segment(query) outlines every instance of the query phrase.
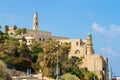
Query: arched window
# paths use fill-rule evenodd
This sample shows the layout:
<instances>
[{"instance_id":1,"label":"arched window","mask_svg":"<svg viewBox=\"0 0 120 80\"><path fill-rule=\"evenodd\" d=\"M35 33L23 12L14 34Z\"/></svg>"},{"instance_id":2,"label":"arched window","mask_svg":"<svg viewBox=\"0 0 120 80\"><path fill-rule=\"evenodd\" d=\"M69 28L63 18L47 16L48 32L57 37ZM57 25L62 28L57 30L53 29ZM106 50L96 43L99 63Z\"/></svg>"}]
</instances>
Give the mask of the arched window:
<instances>
[{"instance_id":1,"label":"arched window","mask_svg":"<svg viewBox=\"0 0 120 80\"><path fill-rule=\"evenodd\" d=\"M31 42L30 39L29 42Z\"/></svg>"},{"instance_id":2,"label":"arched window","mask_svg":"<svg viewBox=\"0 0 120 80\"><path fill-rule=\"evenodd\" d=\"M39 38L39 41L41 41L41 38Z\"/></svg>"},{"instance_id":3,"label":"arched window","mask_svg":"<svg viewBox=\"0 0 120 80\"><path fill-rule=\"evenodd\" d=\"M80 50L77 49L75 52L75 54L80 54Z\"/></svg>"},{"instance_id":4,"label":"arched window","mask_svg":"<svg viewBox=\"0 0 120 80\"><path fill-rule=\"evenodd\" d=\"M37 21L36 24L37 25L38 25Z\"/></svg>"},{"instance_id":5,"label":"arched window","mask_svg":"<svg viewBox=\"0 0 120 80\"><path fill-rule=\"evenodd\" d=\"M43 38L43 41L45 41L45 38Z\"/></svg>"}]
</instances>

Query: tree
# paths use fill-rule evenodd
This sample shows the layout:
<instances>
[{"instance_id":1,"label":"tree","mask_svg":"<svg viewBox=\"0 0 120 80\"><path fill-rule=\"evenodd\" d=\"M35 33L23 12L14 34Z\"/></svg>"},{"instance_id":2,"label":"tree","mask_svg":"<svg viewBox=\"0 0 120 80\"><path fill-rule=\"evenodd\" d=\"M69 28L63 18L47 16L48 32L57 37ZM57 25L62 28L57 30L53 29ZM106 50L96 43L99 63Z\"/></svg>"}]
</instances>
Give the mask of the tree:
<instances>
[{"instance_id":1,"label":"tree","mask_svg":"<svg viewBox=\"0 0 120 80\"><path fill-rule=\"evenodd\" d=\"M16 24L15 26L14 24L13 29L16 30L17 28Z\"/></svg>"},{"instance_id":2,"label":"tree","mask_svg":"<svg viewBox=\"0 0 120 80\"><path fill-rule=\"evenodd\" d=\"M18 40L15 39L8 36L7 36L2 44L0 44L0 56L1 54L0 59L2 60L7 63L7 64L12 62L13 59L14 61L15 56L16 58L17 52L17 46L19 46L19 44Z\"/></svg>"},{"instance_id":3,"label":"tree","mask_svg":"<svg viewBox=\"0 0 120 80\"><path fill-rule=\"evenodd\" d=\"M0 43L4 42L3 41L3 33L0 29Z\"/></svg>"},{"instance_id":4,"label":"tree","mask_svg":"<svg viewBox=\"0 0 120 80\"><path fill-rule=\"evenodd\" d=\"M16 33L17 35L21 35L21 29L17 29Z\"/></svg>"},{"instance_id":5,"label":"tree","mask_svg":"<svg viewBox=\"0 0 120 80\"><path fill-rule=\"evenodd\" d=\"M8 33L9 29L9 26L7 25L5 25L5 33Z\"/></svg>"},{"instance_id":6,"label":"tree","mask_svg":"<svg viewBox=\"0 0 120 80\"><path fill-rule=\"evenodd\" d=\"M4 61L6 63L8 67L11 66L16 67L16 69L23 70L21 69L26 70L28 68L32 68L30 69L34 70L34 68L32 60L32 56L31 52L29 48L26 44L26 41L19 42L18 40L14 38L9 36L10 35L3 34L1 38L0 36L1 40L0 47L0 60ZM36 47L33 48L33 51L33 52L39 50L37 49L36 48ZM36 49L35 51L34 49L35 49Z\"/></svg>"},{"instance_id":7,"label":"tree","mask_svg":"<svg viewBox=\"0 0 120 80\"><path fill-rule=\"evenodd\" d=\"M84 75L82 71L78 68L72 68L70 72L71 74L75 75L80 79L84 80ZM89 80L89 79L88 78L88 80Z\"/></svg>"},{"instance_id":8,"label":"tree","mask_svg":"<svg viewBox=\"0 0 120 80\"><path fill-rule=\"evenodd\" d=\"M32 60L35 64L38 58L38 54L41 52L43 52L43 50L41 46L40 42L39 42L35 40L33 40L31 46L30 44L30 49L32 57Z\"/></svg>"},{"instance_id":9,"label":"tree","mask_svg":"<svg viewBox=\"0 0 120 80\"><path fill-rule=\"evenodd\" d=\"M38 58L38 62L40 65L43 76L54 77L56 71L57 59L56 57L58 53L59 60L58 64L59 62L59 67L63 67L63 64L68 62L68 55L70 47L70 45L66 43L61 45L60 45L59 41L55 41L55 40L50 39L48 40L42 45L43 51L43 52L39 54ZM61 69L61 73L59 74L63 74L64 70L63 72L63 69ZM56 46L57 44L57 48Z\"/></svg>"},{"instance_id":10,"label":"tree","mask_svg":"<svg viewBox=\"0 0 120 80\"><path fill-rule=\"evenodd\" d=\"M64 60L64 62L62 62L61 70L62 68L61 72L62 74L69 73L70 73L79 77L80 79L83 75L82 72L80 70L79 66L82 62L82 59L79 58L75 56L72 57L67 60L69 61ZM66 57L66 59L67 59L67 58Z\"/></svg>"},{"instance_id":11,"label":"tree","mask_svg":"<svg viewBox=\"0 0 120 80\"><path fill-rule=\"evenodd\" d=\"M84 76L84 78L83 76L84 80L94 80L94 75L95 75L95 79L98 80L97 76L96 75L88 70L88 68L84 67L86 68L81 68L80 70Z\"/></svg>"},{"instance_id":12,"label":"tree","mask_svg":"<svg viewBox=\"0 0 120 80\"><path fill-rule=\"evenodd\" d=\"M34 69L32 65L32 60L28 58L22 57L18 57L20 58L16 58L13 62L14 66L17 70L24 71L26 71L28 69L32 69L33 72L34 70Z\"/></svg>"},{"instance_id":13,"label":"tree","mask_svg":"<svg viewBox=\"0 0 120 80\"><path fill-rule=\"evenodd\" d=\"M21 28L23 29L17 29L16 33L17 35L21 35L27 33L27 32L26 28Z\"/></svg>"},{"instance_id":14,"label":"tree","mask_svg":"<svg viewBox=\"0 0 120 80\"><path fill-rule=\"evenodd\" d=\"M1 24L0 26L0 30L2 28Z\"/></svg>"},{"instance_id":15,"label":"tree","mask_svg":"<svg viewBox=\"0 0 120 80\"><path fill-rule=\"evenodd\" d=\"M73 68L79 68L79 65L82 64L82 58L76 57L77 56L72 56L70 59L70 63L71 63Z\"/></svg>"},{"instance_id":16,"label":"tree","mask_svg":"<svg viewBox=\"0 0 120 80\"><path fill-rule=\"evenodd\" d=\"M26 41L24 41L20 42L20 45L18 47L18 51L19 57L31 58L31 56L29 48L26 43Z\"/></svg>"},{"instance_id":17,"label":"tree","mask_svg":"<svg viewBox=\"0 0 120 80\"><path fill-rule=\"evenodd\" d=\"M21 30L22 34L28 33L27 32L26 28L22 28Z\"/></svg>"},{"instance_id":18,"label":"tree","mask_svg":"<svg viewBox=\"0 0 120 80\"><path fill-rule=\"evenodd\" d=\"M0 60L0 80L12 80L8 70L7 69L4 63Z\"/></svg>"}]
</instances>

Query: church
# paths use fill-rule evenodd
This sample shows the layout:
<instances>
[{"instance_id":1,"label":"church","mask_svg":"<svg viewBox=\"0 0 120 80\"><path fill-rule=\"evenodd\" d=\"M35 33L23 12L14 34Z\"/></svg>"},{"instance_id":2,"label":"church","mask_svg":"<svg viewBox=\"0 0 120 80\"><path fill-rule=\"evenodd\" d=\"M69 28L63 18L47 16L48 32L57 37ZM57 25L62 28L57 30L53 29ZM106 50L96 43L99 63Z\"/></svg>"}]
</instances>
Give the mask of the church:
<instances>
[{"instance_id":1,"label":"church","mask_svg":"<svg viewBox=\"0 0 120 80\"><path fill-rule=\"evenodd\" d=\"M48 38L52 38L54 40L60 41L61 44L66 42L71 44L70 52L69 53L69 57L74 56L76 56L80 58L82 57L82 64L78 67L82 68L85 67L89 68L87 69L93 72L98 76L99 80L108 80L108 58L102 56L98 54L95 54L94 52L92 38L92 34L88 33L86 36L86 39L85 40L79 39L70 39L66 37L57 36L53 36L51 32L43 31L39 30L39 26L38 13L36 13L38 12L34 13L33 24L33 29L31 30L27 29L27 33L23 35L27 41L27 45L29 46L32 42L32 39L35 39L41 42L43 42L47 40ZM13 33L15 33L15 30L13 28L9 28L8 34L12 32Z\"/></svg>"},{"instance_id":2,"label":"church","mask_svg":"<svg viewBox=\"0 0 120 80\"><path fill-rule=\"evenodd\" d=\"M47 40L49 38L51 38L55 40L65 39L69 39L67 37L53 36L51 32L39 30L39 24L38 15L37 11L34 15L33 24L33 30L28 30L27 28L27 33L24 35L27 39L27 44L29 45L31 42L32 37L33 38L41 42L43 42Z\"/></svg>"}]
</instances>

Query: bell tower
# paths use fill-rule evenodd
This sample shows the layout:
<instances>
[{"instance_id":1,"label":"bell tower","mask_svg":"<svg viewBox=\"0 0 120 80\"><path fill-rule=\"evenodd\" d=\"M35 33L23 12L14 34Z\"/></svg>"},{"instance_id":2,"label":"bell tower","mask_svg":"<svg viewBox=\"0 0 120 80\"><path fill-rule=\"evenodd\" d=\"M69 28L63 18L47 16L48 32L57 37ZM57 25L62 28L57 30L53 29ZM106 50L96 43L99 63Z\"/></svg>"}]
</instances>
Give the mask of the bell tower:
<instances>
[{"instance_id":1,"label":"bell tower","mask_svg":"<svg viewBox=\"0 0 120 80\"><path fill-rule=\"evenodd\" d=\"M33 30L39 30L39 24L38 17L38 13L36 12L34 13L33 26Z\"/></svg>"}]
</instances>

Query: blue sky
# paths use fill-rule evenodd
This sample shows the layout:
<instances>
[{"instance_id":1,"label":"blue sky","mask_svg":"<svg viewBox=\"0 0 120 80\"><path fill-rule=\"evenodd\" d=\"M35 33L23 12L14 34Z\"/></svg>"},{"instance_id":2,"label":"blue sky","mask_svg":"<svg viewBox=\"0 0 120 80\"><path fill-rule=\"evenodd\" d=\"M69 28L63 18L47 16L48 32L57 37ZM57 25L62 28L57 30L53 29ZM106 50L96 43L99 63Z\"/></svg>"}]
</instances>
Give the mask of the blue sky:
<instances>
[{"instance_id":1,"label":"blue sky","mask_svg":"<svg viewBox=\"0 0 120 80\"><path fill-rule=\"evenodd\" d=\"M7 25L11 26L16 25L21 28L23 27L27 28L32 29L33 17L34 12L38 11L39 16L40 28L38 29L52 32L53 35L69 37L70 38L78 38L85 39L88 32L93 34L93 41L95 52L95 53L100 54L104 56L108 57L109 61L109 68L112 68L115 75L120 76L120 72L119 70L120 62L119 64L120 58L120 46L119 48L120 42L119 44L120 38L120 4L119 6L120 1L118 0L0 0L0 24L3 28L6 24Z\"/></svg>"}]
</instances>

